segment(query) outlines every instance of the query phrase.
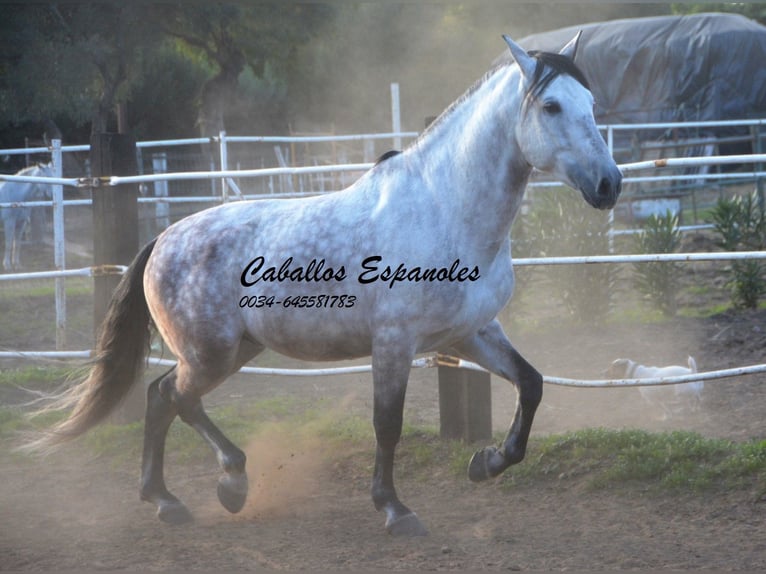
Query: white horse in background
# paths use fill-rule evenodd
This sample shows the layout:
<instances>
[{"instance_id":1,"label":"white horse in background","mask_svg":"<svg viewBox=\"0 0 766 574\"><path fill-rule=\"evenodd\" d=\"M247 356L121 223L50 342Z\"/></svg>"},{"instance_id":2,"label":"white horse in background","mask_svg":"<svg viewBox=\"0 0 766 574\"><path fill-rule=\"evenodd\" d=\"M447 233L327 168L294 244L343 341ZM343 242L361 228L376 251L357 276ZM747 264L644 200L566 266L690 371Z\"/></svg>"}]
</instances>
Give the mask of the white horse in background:
<instances>
[{"instance_id":1,"label":"white horse in background","mask_svg":"<svg viewBox=\"0 0 766 574\"><path fill-rule=\"evenodd\" d=\"M52 190L50 185L39 183L11 181L6 181L0 184L0 203L11 203L19 205L7 206L0 208L0 218L3 223L5 244L3 262L3 267L6 272L17 271L22 268L20 261L20 253L23 234L30 221L33 207L24 206L24 202L47 200L52 198ZM34 177L54 177L53 164L40 164L20 170L16 175Z\"/></svg>"},{"instance_id":2,"label":"white horse in background","mask_svg":"<svg viewBox=\"0 0 766 574\"><path fill-rule=\"evenodd\" d=\"M594 100L581 71L573 63L579 35L559 53L528 53L505 36L514 61L496 66L443 113L414 143L398 154L391 154L344 191L311 198L235 202L202 211L172 225L140 252L117 287L97 344L96 362L88 378L71 390L72 414L50 432L47 445L77 437L103 420L139 378L154 325L178 361L175 367L148 386L140 495L155 505L161 520L177 524L192 519L188 508L166 488L163 471L166 434L176 416L194 428L213 449L223 473L218 481L218 499L230 513L242 510L248 489L244 455L206 415L200 398L267 348L304 360L340 360L372 355L373 421L377 442L371 494L376 509L385 512L388 533L409 536L427 533L417 516L399 500L394 484L394 453L401 435L405 395L412 359L418 353L443 352L472 361L514 384L518 393L516 412L503 444L478 450L469 464L469 479L479 481L494 477L523 459L534 415L542 396L543 377L513 348L496 317L514 291L510 231L533 167L551 174L580 192L589 204L602 210L615 206L623 178L594 122Z\"/></svg>"}]
</instances>

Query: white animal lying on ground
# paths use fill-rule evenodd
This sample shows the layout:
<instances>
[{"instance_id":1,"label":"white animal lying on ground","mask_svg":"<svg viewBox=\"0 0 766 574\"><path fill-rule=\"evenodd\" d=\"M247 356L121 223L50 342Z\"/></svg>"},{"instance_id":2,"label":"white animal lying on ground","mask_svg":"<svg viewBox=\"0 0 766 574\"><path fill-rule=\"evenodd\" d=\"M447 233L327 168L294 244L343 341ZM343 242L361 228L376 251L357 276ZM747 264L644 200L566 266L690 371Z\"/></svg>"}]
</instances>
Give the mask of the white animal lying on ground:
<instances>
[{"instance_id":1,"label":"white animal lying on ground","mask_svg":"<svg viewBox=\"0 0 766 574\"><path fill-rule=\"evenodd\" d=\"M693 411L698 411L701 405L702 392L704 387L704 381L692 381L692 382L670 385L639 386L638 388L642 396L649 404L660 407L663 413L662 421L673 415L672 404L681 402L681 408L687 407ZM667 377L692 374L697 372L696 360L691 355L688 359L688 367L674 365L665 367L645 366L628 359L618 359L613 362L606 375L612 378L637 379Z\"/></svg>"}]
</instances>

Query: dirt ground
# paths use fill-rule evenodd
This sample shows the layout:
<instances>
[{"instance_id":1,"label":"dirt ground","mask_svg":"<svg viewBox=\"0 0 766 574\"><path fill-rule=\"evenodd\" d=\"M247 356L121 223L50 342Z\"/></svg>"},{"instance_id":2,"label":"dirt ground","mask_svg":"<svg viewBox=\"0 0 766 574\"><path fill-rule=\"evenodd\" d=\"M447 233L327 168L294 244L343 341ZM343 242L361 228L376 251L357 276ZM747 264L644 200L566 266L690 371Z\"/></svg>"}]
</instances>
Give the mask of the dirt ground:
<instances>
[{"instance_id":1,"label":"dirt ground","mask_svg":"<svg viewBox=\"0 0 766 574\"><path fill-rule=\"evenodd\" d=\"M650 492L643 486L592 491L577 478L553 477L538 484L508 488L493 482L477 485L456 478L446 469L428 477L407 477L398 481L400 497L419 514L431 535L406 541L388 536L369 498L369 475L339 463L316 443L292 444L275 435L263 444L249 445L251 491L249 504L234 517L220 507L215 496L216 464L175 464L171 452L167 472L168 486L192 509L196 520L191 526L169 527L156 520L153 507L137 500L138 459L131 465L89 458L67 449L43 461L22 461L10 456L0 456L0 570L217 570L634 570L765 569L766 565L766 503L756 489L664 495ZM547 376L599 378L614 358L627 356L645 364L679 364L694 354L702 371L762 363L766 338L766 310L637 326L613 325L595 328L548 324L512 337L519 350ZM584 427L643 428L654 430L689 429L708 436L742 440L766 437L766 375L707 382L701 412L681 412L666 420L642 400L636 389L583 390L547 386L533 433L557 433ZM371 398L369 375L351 375L334 378L290 379L238 377L210 394L209 405L297 392L309 399L335 397L349 409L369 417ZM432 369L412 372L406 414L408 421L434 423L439 419L436 374ZM507 383L493 378L493 426L499 430L509 425L515 394ZM373 446L357 454L372 463Z\"/></svg>"}]
</instances>

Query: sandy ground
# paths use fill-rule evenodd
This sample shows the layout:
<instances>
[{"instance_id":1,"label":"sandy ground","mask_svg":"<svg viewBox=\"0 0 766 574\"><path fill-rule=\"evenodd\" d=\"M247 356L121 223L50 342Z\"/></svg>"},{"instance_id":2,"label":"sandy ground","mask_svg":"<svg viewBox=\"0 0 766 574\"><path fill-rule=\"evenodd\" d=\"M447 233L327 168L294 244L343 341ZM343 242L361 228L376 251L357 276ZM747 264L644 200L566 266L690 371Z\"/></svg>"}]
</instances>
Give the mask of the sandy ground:
<instances>
[{"instance_id":1,"label":"sandy ground","mask_svg":"<svg viewBox=\"0 0 766 574\"><path fill-rule=\"evenodd\" d=\"M156 521L153 507L137 500L138 465L86 458L80 450L65 450L41 462L0 455L0 570L212 570L307 569L464 570L749 569L766 569L766 505L755 488L726 492L656 494L641 486L593 491L577 477L551 478L540 483L510 488L497 482L478 485L454 477L446 468L427 477L403 468L397 484L402 499L417 512L431 532L427 538L404 540L388 537L368 495L373 446L354 454L368 463L348 467L317 441L291 442L280 436L266 436L259 444L245 445L250 459L251 497L242 514L231 516L219 506L215 495L216 465L179 463L169 452L168 485L195 512L195 524L171 528ZM679 364L691 353L703 371L762 362L766 331L766 311L741 314L732 312L707 319L680 319L660 325L540 328L513 338L519 350L547 375L597 378L615 357L628 356L646 364ZM640 399L637 389L579 390L548 387L533 431L538 435L591 427L695 430L707 436L742 440L766 437L766 377L760 375L707 383L701 412L683 411L667 420ZM291 379L237 377L209 395L209 405L295 393L309 399L335 397L349 410L370 416L371 384L367 374L333 378ZM412 373L406 412L407 421L434 424L439 419L435 370L417 370ZM493 378L493 427L501 430L509 425L515 394L507 383Z\"/></svg>"}]
</instances>

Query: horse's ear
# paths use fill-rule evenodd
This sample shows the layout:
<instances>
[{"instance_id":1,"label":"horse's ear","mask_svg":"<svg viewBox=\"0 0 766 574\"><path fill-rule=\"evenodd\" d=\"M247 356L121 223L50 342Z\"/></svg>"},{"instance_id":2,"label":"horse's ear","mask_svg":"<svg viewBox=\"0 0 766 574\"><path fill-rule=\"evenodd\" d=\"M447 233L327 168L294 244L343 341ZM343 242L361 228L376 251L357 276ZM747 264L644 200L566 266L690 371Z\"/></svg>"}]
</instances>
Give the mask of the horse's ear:
<instances>
[{"instance_id":1,"label":"horse's ear","mask_svg":"<svg viewBox=\"0 0 766 574\"><path fill-rule=\"evenodd\" d=\"M532 79L536 66L536 62L522 47L517 44L507 35L503 34L503 38L507 44L513 58L519 67L524 78L530 80Z\"/></svg>"},{"instance_id":2,"label":"horse's ear","mask_svg":"<svg viewBox=\"0 0 766 574\"><path fill-rule=\"evenodd\" d=\"M571 40L560 50L559 54L563 55L569 58L574 61L579 43L582 34L582 30L579 30L573 39Z\"/></svg>"}]
</instances>

